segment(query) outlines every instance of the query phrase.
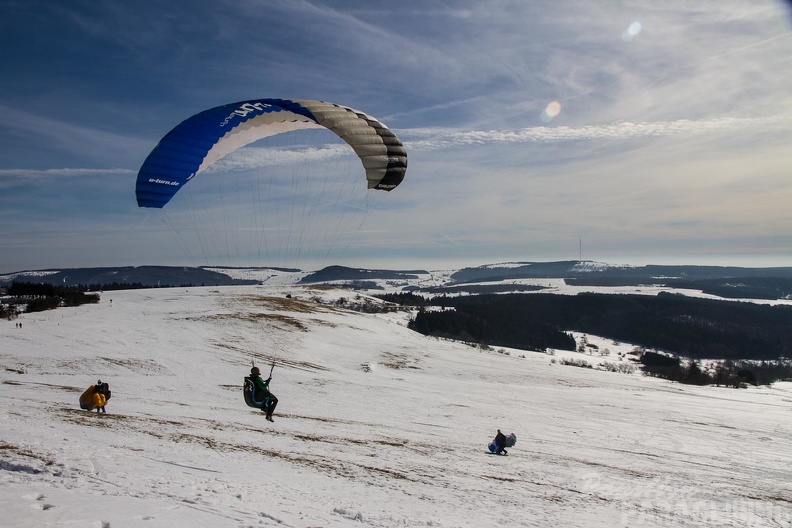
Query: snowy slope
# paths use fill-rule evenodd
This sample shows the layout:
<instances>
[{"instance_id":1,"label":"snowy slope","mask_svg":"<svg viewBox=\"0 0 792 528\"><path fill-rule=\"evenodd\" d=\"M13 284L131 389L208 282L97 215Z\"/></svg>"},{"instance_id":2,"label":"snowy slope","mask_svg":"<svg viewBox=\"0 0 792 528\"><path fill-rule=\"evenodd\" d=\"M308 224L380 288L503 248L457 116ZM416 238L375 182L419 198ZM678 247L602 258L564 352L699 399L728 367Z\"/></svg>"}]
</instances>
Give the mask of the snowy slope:
<instances>
[{"instance_id":1,"label":"snowy slope","mask_svg":"<svg viewBox=\"0 0 792 528\"><path fill-rule=\"evenodd\" d=\"M788 384L745 390L683 386L645 377L559 365L552 355L504 350L486 351L419 335L406 329L408 314L366 315L338 309L330 303L350 292L292 286L240 287L107 291L99 304L24 315L18 321L0 321L0 501L4 527L286 526L290 527L371 526L538 526L612 527L617 526L788 526L792 518L792 387ZM240 386L253 358L264 368L274 361L273 390L281 399L272 424L260 412L244 405ZM113 394L104 416L78 409L78 395L99 378L110 383ZM519 438L507 457L488 455L485 447L498 428Z\"/></svg>"}]
</instances>

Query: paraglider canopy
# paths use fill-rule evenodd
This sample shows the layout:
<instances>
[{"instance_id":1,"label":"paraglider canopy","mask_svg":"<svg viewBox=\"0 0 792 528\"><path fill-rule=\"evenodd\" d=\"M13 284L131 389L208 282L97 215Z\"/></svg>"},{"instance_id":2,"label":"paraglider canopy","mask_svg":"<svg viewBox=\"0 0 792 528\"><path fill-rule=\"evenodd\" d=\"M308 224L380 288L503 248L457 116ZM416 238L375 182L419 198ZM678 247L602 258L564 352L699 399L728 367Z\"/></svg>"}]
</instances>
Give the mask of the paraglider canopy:
<instances>
[{"instance_id":1,"label":"paraglider canopy","mask_svg":"<svg viewBox=\"0 0 792 528\"><path fill-rule=\"evenodd\" d=\"M273 135L306 128L325 128L331 130L350 145L359 158L365 170L368 188L389 191L399 185L404 177L407 164L406 152L401 142L390 129L374 118L354 109L332 103L310 100L257 99L220 106L199 113L185 120L168 133L147 157L139 172L136 185L136 196L139 207L161 208L191 179L225 156L246 145Z\"/></svg>"}]
</instances>

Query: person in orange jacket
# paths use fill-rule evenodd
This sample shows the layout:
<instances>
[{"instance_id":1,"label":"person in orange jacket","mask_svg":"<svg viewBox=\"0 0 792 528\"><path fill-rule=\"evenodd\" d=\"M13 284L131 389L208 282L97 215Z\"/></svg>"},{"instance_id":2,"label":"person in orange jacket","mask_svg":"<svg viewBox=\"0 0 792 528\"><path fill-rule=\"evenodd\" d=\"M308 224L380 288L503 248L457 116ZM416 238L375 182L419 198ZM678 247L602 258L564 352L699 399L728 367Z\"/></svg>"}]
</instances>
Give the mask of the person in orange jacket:
<instances>
[{"instance_id":1,"label":"person in orange jacket","mask_svg":"<svg viewBox=\"0 0 792 528\"><path fill-rule=\"evenodd\" d=\"M97 410L97 412L106 412L104 408L108 398L102 393L100 388L96 385L92 385L79 397L80 408L87 410ZM101 386L101 381L97 384Z\"/></svg>"}]
</instances>

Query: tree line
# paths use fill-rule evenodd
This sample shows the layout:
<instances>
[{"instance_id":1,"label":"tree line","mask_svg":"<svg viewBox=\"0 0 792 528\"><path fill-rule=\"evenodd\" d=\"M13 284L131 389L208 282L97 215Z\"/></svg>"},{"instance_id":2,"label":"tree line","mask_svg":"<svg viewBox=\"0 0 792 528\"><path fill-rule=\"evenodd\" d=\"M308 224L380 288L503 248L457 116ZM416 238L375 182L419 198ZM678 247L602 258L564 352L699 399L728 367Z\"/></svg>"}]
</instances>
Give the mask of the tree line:
<instances>
[{"instance_id":1,"label":"tree line","mask_svg":"<svg viewBox=\"0 0 792 528\"><path fill-rule=\"evenodd\" d=\"M454 339L481 344L539 351L551 348L566 350L574 350L576 345L573 337L568 333L561 330L554 322L515 311L509 302L500 302L502 296L475 296L454 298L435 298L430 304L454 308L454 310L432 310L422 309L408 324L409 328L422 334ZM468 302L458 302L465 298Z\"/></svg>"},{"instance_id":2,"label":"tree line","mask_svg":"<svg viewBox=\"0 0 792 528\"><path fill-rule=\"evenodd\" d=\"M747 385L766 385L778 380L792 379L792 361L785 360L761 361L760 362L727 360L719 363L712 369L705 369L701 367L700 362L694 360L682 361L679 357L666 355L644 350L640 358L643 371L649 375L687 384L724 386L737 388Z\"/></svg>"},{"instance_id":3,"label":"tree line","mask_svg":"<svg viewBox=\"0 0 792 528\"><path fill-rule=\"evenodd\" d=\"M484 295L434 298L428 304L453 309L442 311L420 310L411 323L411 328L425 334L457 334L490 341L490 344L537 350L550 346L554 348L575 350L574 340L563 338L564 331L578 331L659 350L664 350L695 359L772 360L792 357L792 307L706 299L663 293L656 296L600 294L589 293L572 296L536 293L527 295L523 294ZM556 345L545 345L550 340Z\"/></svg>"},{"instance_id":4,"label":"tree line","mask_svg":"<svg viewBox=\"0 0 792 528\"><path fill-rule=\"evenodd\" d=\"M63 306L77 306L90 303L98 303L100 298L98 293L88 293L77 288L61 286L45 283L19 282L14 281L8 289L7 293L14 298L11 304L26 304L25 312L37 312L54 309Z\"/></svg>"},{"instance_id":5,"label":"tree line","mask_svg":"<svg viewBox=\"0 0 792 528\"><path fill-rule=\"evenodd\" d=\"M741 386L747 384L764 384L783 379L792 379L792 307L696 298L673 294L661 294L657 296L594 294L570 296L537 293L528 295L515 294L425 298L412 294L390 301L404 303L415 301L420 310L409 323L410 328L423 334L482 344L541 351L551 348L575 351L577 343L567 331L577 331L635 344L646 349L669 352L668 354L644 352L639 360L646 374L684 383ZM714 370L702 369L700 361L706 359L719 360ZM679 356L691 358L684 363Z\"/></svg>"}]
</instances>

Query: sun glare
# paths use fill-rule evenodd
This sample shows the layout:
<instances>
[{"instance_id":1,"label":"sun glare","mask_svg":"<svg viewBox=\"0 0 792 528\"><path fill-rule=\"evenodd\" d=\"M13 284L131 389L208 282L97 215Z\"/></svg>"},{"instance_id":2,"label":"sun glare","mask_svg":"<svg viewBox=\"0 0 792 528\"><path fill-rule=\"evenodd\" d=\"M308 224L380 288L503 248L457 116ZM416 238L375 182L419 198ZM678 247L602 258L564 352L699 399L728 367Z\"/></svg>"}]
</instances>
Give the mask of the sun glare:
<instances>
[{"instance_id":1,"label":"sun glare","mask_svg":"<svg viewBox=\"0 0 792 528\"><path fill-rule=\"evenodd\" d=\"M556 101L551 101L546 107L543 111L541 115L541 120L546 123L550 121L561 113L561 106L560 102Z\"/></svg>"},{"instance_id":2,"label":"sun glare","mask_svg":"<svg viewBox=\"0 0 792 528\"><path fill-rule=\"evenodd\" d=\"M635 38L642 30L642 24L637 21L633 21L628 27L622 34L622 40L629 41Z\"/></svg>"}]
</instances>

